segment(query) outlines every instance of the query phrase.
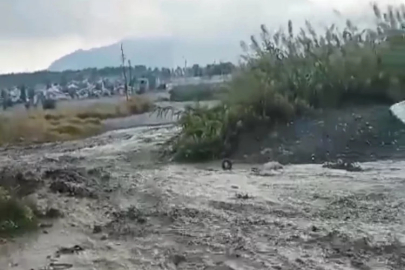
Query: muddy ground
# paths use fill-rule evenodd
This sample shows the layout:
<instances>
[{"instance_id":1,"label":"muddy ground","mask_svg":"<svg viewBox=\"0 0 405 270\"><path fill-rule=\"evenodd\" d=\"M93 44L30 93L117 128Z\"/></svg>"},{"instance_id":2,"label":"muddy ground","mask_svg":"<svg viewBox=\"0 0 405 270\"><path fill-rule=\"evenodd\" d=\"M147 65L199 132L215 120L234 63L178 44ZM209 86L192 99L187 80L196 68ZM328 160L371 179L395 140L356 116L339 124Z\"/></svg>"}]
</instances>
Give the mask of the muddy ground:
<instances>
[{"instance_id":1,"label":"muddy ground","mask_svg":"<svg viewBox=\"0 0 405 270\"><path fill-rule=\"evenodd\" d=\"M300 118L286 125L281 125L275 129L263 126L251 130L247 133L243 134L234 158L248 162L266 162L270 160L276 160L284 164L292 163L297 164L320 163L340 159L350 162L365 162L381 160L405 160L405 125L389 114L389 106L365 106L320 112L310 116Z\"/></svg>"},{"instance_id":2,"label":"muddy ground","mask_svg":"<svg viewBox=\"0 0 405 270\"><path fill-rule=\"evenodd\" d=\"M92 269L205 269L209 270L274 269L284 270L301 269L331 270L356 269L405 269L405 228L404 223L405 161L381 161L361 164L362 171L354 172L324 168L320 164L273 166L235 163L232 171L222 171L220 162L196 165L184 165L157 162L157 150L177 130L172 126L161 126L112 131L97 137L80 141L21 148L1 149L0 161L2 177L11 185L17 183L25 187L24 192L38 203L40 212L52 217L43 220L40 231L0 243L0 269L30 270L57 269L87 270ZM14 176L20 171L20 177Z\"/></svg>"}]
</instances>

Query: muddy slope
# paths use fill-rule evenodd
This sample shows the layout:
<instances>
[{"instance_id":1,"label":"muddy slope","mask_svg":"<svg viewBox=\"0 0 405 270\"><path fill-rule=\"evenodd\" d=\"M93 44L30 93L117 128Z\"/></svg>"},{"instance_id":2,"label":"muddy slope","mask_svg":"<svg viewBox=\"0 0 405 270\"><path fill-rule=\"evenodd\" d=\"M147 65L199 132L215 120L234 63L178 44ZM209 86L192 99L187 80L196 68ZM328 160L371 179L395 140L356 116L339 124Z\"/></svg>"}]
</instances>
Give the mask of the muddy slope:
<instances>
[{"instance_id":1,"label":"muddy slope","mask_svg":"<svg viewBox=\"0 0 405 270\"><path fill-rule=\"evenodd\" d=\"M28 149L9 149L2 152L0 166L14 165L15 170L27 171L40 177L41 185L32 185L35 192L31 194L44 209L53 209L60 213L60 218L45 220L40 232L0 244L0 269L76 269L209 269L213 270L266 269L405 269L404 182L405 162L379 162L362 164L363 172L351 172L323 168L319 165L292 165L262 173L260 167L253 171L250 165L234 164L234 171L222 171L218 162L195 166L156 163L155 151L174 131L171 126L160 128L141 128L108 133L98 137L77 142L49 145Z\"/></svg>"},{"instance_id":2,"label":"muddy slope","mask_svg":"<svg viewBox=\"0 0 405 270\"><path fill-rule=\"evenodd\" d=\"M405 125L390 115L388 106L367 106L334 111L326 111L309 118L301 118L287 125L274 128L260 127L242 136L239 147L233 158L251 162L265 162L269 160L275 160L285 163L321 163L327 161L333 161L339 158L348 161L361 162L392 159L405 159Z\"/></svg>"}]
</instances>

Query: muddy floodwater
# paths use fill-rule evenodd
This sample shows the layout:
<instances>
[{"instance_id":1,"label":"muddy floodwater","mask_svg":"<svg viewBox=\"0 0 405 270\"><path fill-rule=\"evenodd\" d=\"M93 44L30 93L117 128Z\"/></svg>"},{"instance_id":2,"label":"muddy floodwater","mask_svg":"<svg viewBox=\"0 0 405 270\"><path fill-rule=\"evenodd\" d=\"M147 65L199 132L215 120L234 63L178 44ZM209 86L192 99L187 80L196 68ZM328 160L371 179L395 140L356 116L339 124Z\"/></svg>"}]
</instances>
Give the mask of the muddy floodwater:
<instances>
[{"instance_id":1,"label":"muddy floodwater","mask_svg":"<svg viewBox=\"0 0 405 270\"><path fill-rule=\"evenodd\" d=\"M61 269L90 270L149 269L194 269L227 270L270 269L288 270L293 269L339 270L358 269L405 269L405 228L404 223L405 161L387 161L360 164L364 171L354 172L324 168L319 164L264 167L259 164L234 164L232 171L223 171L219 161L207 164L185 165L157 162L156 151L177 130L172 125L154 127L144 127L112 131L97 137L75 142L3 150L0 159L1 166L19 170L37 181L30 195L42 207L58 213L58 218L41 221L41 230L0 244L0 269L30 270Z\"/></svg>"}]
</instances>

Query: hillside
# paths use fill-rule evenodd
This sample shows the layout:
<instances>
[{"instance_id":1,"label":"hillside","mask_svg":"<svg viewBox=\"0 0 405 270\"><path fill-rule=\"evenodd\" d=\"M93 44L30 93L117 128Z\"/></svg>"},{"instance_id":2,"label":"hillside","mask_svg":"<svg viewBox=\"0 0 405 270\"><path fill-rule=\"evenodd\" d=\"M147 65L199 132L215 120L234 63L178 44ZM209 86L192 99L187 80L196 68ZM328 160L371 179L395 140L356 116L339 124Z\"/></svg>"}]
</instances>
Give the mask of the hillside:
<instances>
[{"instance_id":1,"label":"hillside","mask_svg":"<svg viewBox=\"0 0 405 270\"><path fill-rule=\"evenodd\" d=\"M170 38L150 38L148 39L132 39L123 41L126 56L135 65L141 64L151 67L166 67L183 66L186 58L188 64L195 63L202 65L215 62L224 61L230 61L235 62L240 54L240 48L237 41L231 40L190 40ZM90 68L101 68L109 66L118 66L121 64L120 55L120 47L121 43L119 42L111 45L87 50L79 50L58 59L51 64L48 69L50 71L76 70Z\"/></svg>"}]
</instances>

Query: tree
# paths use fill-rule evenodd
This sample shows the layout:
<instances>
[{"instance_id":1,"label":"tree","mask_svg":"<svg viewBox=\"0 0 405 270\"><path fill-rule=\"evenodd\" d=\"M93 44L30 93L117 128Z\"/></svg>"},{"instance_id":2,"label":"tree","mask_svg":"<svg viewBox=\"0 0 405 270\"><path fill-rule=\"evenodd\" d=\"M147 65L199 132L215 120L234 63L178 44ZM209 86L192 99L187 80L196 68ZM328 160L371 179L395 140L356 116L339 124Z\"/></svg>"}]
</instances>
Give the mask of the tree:
<instances>
[{"instance_id":1,"label":"tree","mask_svg":"<svg viewBox=\"0 0 405 270\"><path fill-rule=\"evenodd\" d=\"M192 75L196 77L198 76L202 76L203 74L202 68L197 64L194 64L192 67Z\"/></svg>"},{"instance_id":2,"label":"tree","mask_svg":"<svg viewBox=\"0 0 405 270\"><path fill-rule=\"evenodd\" d=\"M24 102L27 100L27 94L25 85L22 85L19 87L20 91L20 100Z\"/></svg>"}]
</instances>

